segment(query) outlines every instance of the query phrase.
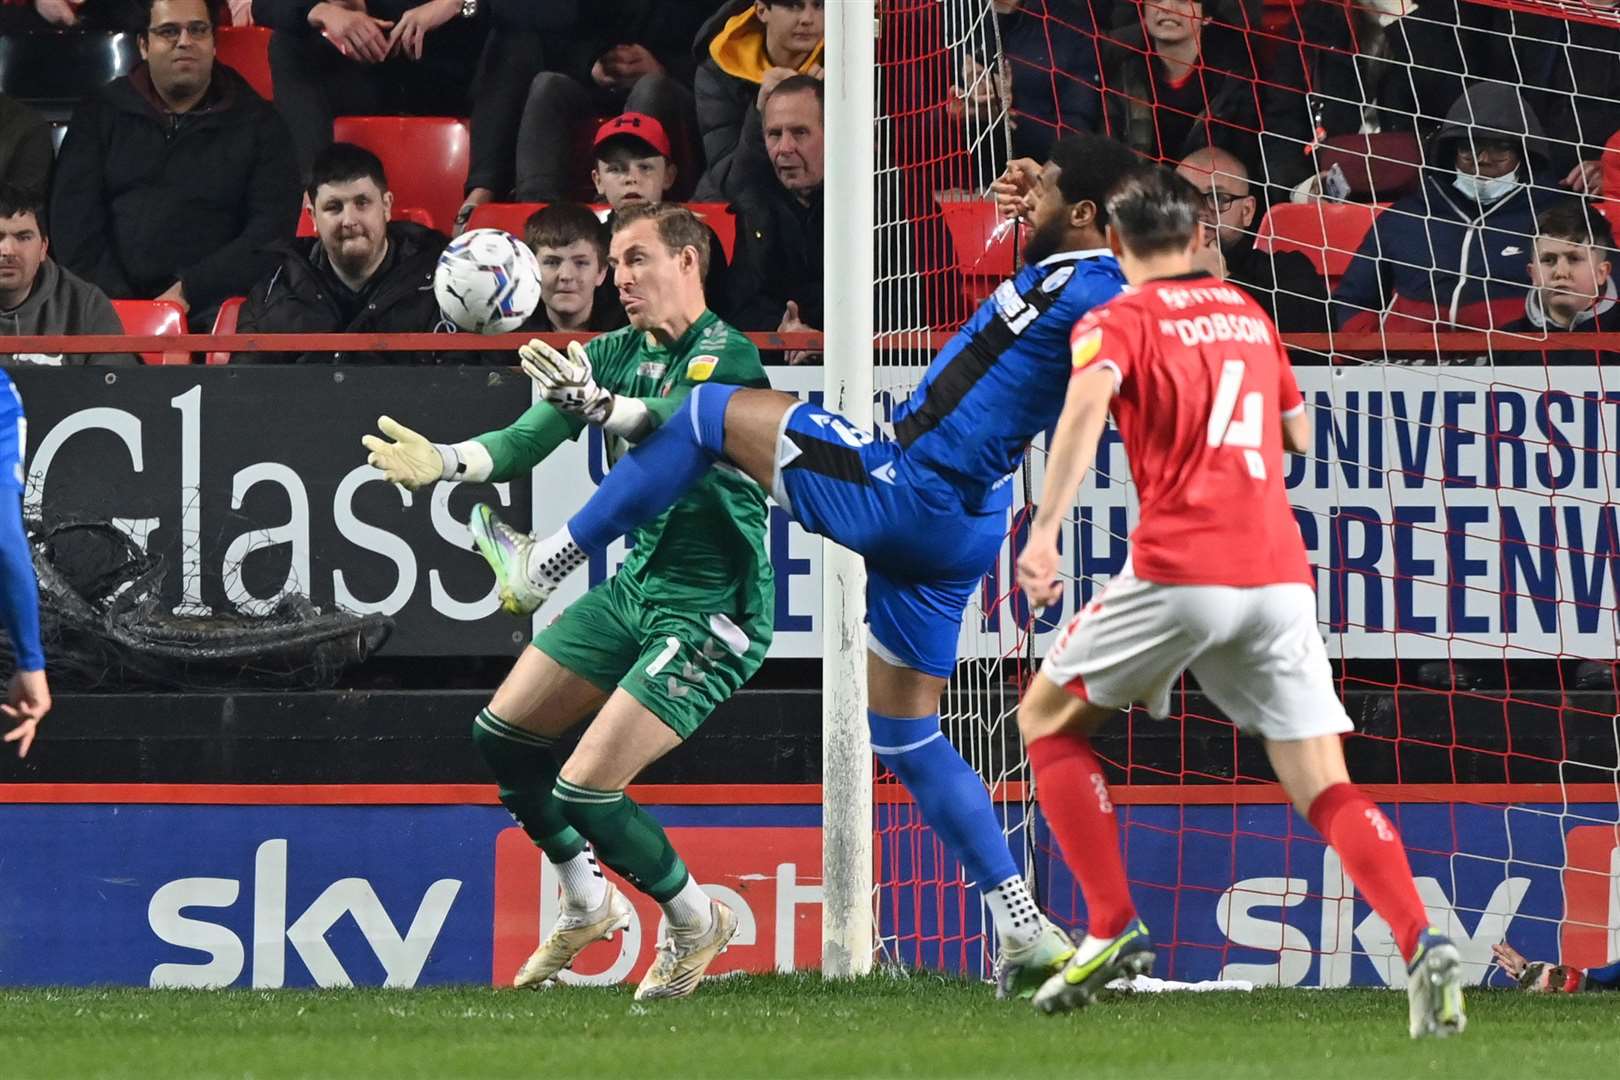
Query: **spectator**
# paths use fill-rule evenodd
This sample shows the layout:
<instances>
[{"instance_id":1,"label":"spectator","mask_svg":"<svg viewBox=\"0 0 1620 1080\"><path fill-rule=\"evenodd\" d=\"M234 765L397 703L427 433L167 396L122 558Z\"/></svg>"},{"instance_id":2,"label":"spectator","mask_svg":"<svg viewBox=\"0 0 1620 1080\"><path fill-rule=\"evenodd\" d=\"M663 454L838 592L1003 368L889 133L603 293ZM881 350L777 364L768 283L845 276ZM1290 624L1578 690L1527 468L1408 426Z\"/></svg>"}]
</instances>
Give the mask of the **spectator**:
<instances>
[{"instance_id":1,"label":"spectator","mask_svg":"<svg viewBox=\"0 0 1620 1080\"><path fill-rule=\"evenodd\" d=\"M479 0L338 0L311 4L309 0L253 0L254 23L273 30L268 52L277 105L292 132L301 174L308 177L317 152L331 142L334 116L390 114L440 115L465 112L487 26Z\"/></svg>"},{"instance_id":2,"label":"spectator","mask_svg":"<svg viewBox=\"0 0 1620 1080\"><path fill-rule=\"evenodd\" d=\"M582 193L584 154L591 138L593 118L630 112L654 116L671 136L674 160L681 166L679 183L671 195L678 200L688 197L701 170L692 89L693 62L690 44L700 25L713 9L714 0L596 0L577 35L546 60L559 68L539 73L530 85L516 141L516 197L521 201L565 201Z\"/></svg>"},{"instance_id":3,"label":"spectator","mask_svg":"<svg viewBox=\"0 0 1620 1080\"><path fill-rule=\"evenodd\" d=\"M1611 275L1612 234L1603 219L1594 219L1580 200L1570 198L1544 211L1537 220L1537 233L1527 270L1533 287L1528 295L1523 317L1505 326L1507 331L1548 339L1569 332L1586 332L1620 329L1620 319L1613 312L1619 294ZM1548 363L1594 365L1598 356L1592 352L1561 350L1544 354ZM1543 353L1530 358L1539 362Z\"/></svg>"},{"instance_id":4,"label":"spectator","mask_svg":"<svg viewBox=\"0 0 1620 1080\"><path fill-rule=\"evenodd\" d=\"M1304 120L1290 115L1286 104L1305 87L1296 52L1280 49L1263 82L1258 79L1249 35L1241 28L1211 21L1201 0L1138 0L1141 24L1122 30L1102 51L1104 110L1109 134L1147 157L1177 161L1198 148L1215 145L1242 159L1251 177L1264 176L1258 136L1262 128L1304 141Z\"/></svg>"},{"instance_id":5,"label":"spectator","mask_svg":"<svg viewBox=\"0 0 1620 1080\"><path fill-rule=\"evenodd\" d=\"M251 290L239 316L239 332L298 333L394 333L434 331L442 319L432 288L433 269L448 240L442 234L408 221L389 221L393 200L381 162L371 152L348 143L332 143L317 156L307 194L318 234L316 239L281 241L272 248L280 263ZM239 355L234 362L267 364L357 362L396 364L434 362L435 354L389 352L296 354L280 352ZM456 354L455 361L467 362L467 354Z\"/></svg>"},{"instance_id":6,"label":"spectator","mask_svg":"<svg viewBox=\"0 0 1620 1080\"><path fill-rule=\"evenodd\" d=\"M465 200L457 215L454 231L459 235L476 206L513 196L518 132L533 79L551 62L558 63L567 53L567 45L582 26L579 0L552 0L543 4L527 0L490 0L489 9L491 28L480 59L470 118L470 157Z\"/></svg>"},{"instance_id":7,"label":"spectator","mask_svg":"<svg viewBox=\"0 0 1620 1080\"><path fill-rule=\"evenodd\" d=\"M1209 227L1207 240L1215 246L1220 257L1212 261L1219 270L1217 275L1238 285L1251 294L1284 333L1326 332L1329 328L1328 300L1325 280L1306 255L1298 252L1262 252L1255 249L1253 227L1258 208L1258 198L1252 193L1246 168L1238 158L1219 148L1208 147L1192 153L1179 164L1177 172L1199 189L1205 198L1204 222Z\"/></svg>"},{"instance_id":8,"label":"spectator","mask_svg":"<svg viewBox=\"0 0 1620 1080\"><path fill-rule=\"evenodd\" d=\"M149 0L149 24L138 36L144 64L114 81L76 109L58 161L50 207L58 261L114 298L174 300L187 309L192 329L206 333L223 299L241 294L272 265L262 247L294 230L297 217L297 183L288 133L280 117L232 69L214 63L213 26L203 0Z\"/></svg>"},{"instance_id":9,"label":"spectator","mask_svg":"<svg viewBox=\"0 0 1620 1080\"><path fill-rule=\"evenodd\" d=\"M530 332L575 331L601 332L624 326L628 322L612 285L607 282L608 229L588 207L567 203L550 205L532 214L525 226L525 242L533 249L540 264L541 305L522 329Z\"/></svg>"},{"instance_id":10,"label":"spectator","mask_svg":"<svg viewBox=\"0 0 1620 1080\"><path fill-rule=\"evenodd\" d=\"M996 119L1004 109L1009 113L1012 157L1045 161L1052 142L1066 131L1099 131L1102 121L1102 104L1099 92L1098 51L1091 4L1085 0L993 0L1003 67L995 71L985 55L964 56L960 78L952 88L950 111L978 128Z\"/></svg>"},{"instance_id":11,"label":"spectator","mask_svg":"<svg viewBox=\"0 0 1620 1080\"><path fill-rule=\"evenodd\" d=\"M1455 0L1423 0L1420 13L1416 0L1308 0L1300 19L1302 52L1308 91L1283 94L1282 131L1265 135L1266 159L1274 183L1296 185L1310 173L1309 147L1328 137L1387 132L1412 132L1422 143L1438 128L1446 111L1463 91L1464 58L1458 32Z\"/></svg>"},{"instance_id":12,"label":"spectator","mask_svg":"<svg viewBox=\"0 0 1620 1080\"><path fill-rule=\"evenodd\" d=\"M145 24L145 14L141 0L0 0L0 33L39 32L63 29L135 30Z\"/></svg>"},{"instance_id":13,"label":"spectator","mask_svg":"<svg viewBox=\"0 0 1620 1080\"><path fill-rule=\"evenodd\" d=\"M633 205L654 205L664 202L677 181L678 171L667 134L659 121L650 115L626 112L606 121L596 133L593 152L595 161L591 177L597 196L612 208L604 223L611 235L614 217L620 210ZM724 250L712 227L706 226L710 235L710 249L704 286L712 308L723 317L728 317L723 298L727 296L728 266Z\"/></svg>"},{"instance_id":14,"label":"spectator","mask_svg":"<svg viewBox=\"0 0 1620 1080\"><path fill-rule=\"evenodd\" d=\"M823 125L824 89L819 79L800 74L778 84L767 99L762 125L773 173L757 176L738 198L739 228L733 280L736 284L731 323L742 330L792 332L819 330L823 327ZM810 358L790 355L789 363Z\"/></svg>"},{"instance_id":15,"label":"spectator","mask_svg":"<svg viewBox=\"0 0 1620 1080\"><path fill-rule=\"evenodd\" d=\"M1480 55L1472 60L1472 70L1519 85L1527 103L1545 122L1557 141L1549 147L1561 184L1581 194L1601 194L1603 146L1620 128L1620 27L1610 21L1600 25L1563 17L1488 9L1488 32L1471 35ZM1618 0L1584 0L1586 5L1612 19Z\"/></svg>"},{"instance_id":16,"label":"spectator","mask_svg":"<svg viewBox=\"0 0 1620 1080\"><path fill-rule=\"evenodd\" d=\"M43 117L25 105L5 95L0 95L0 183L42 193L47 190L53 158L53 149L50 129Z\"/></svg>"},{"instance_id":17,"label":"spectator","mask_svg":"<svg viewBox=\"0 0 1620 1080\"><path fill-rule=\"evenodd\" d=\"M1538 211L1559 196L1532 181L1549 161L1539 120L1510 86L1484 82L1469 88L1453 105L1444 124L1430 142L1421 189L1401 199L1378 217L1335 292L1336 320L1346 331L1375 331L1391 314L1416 321L1415 328L1435 326L1490 329L1519 317L1530 288L1527 259Z\"/></svg>"},{"instance_id":18,"label":"spectator","mask_svg":"<svg viewBox=\"0 0 1620 1080\"><path fill-rule=\"evenodd\" d=\"M698 33L697 46L699 62L694 79L697 115L707 167L697 186L698 198L720 200L735 198L746 185L749 172L762 171L766 158L761 121L764 101L778 84L797 73L820 77L824 43L824 0L731 0L712 16Z\"/></svg>"},{"instance_id":19,"label":"spectator","mask_svg":"<svg viewBox=\"0 0 1620 1080\"><path fill-rule=\"evenodd\" d=\"M49 242L45 232L43 197L31 191L0 183L0 337L24 335L123 334L123 327L108 298L98 288L61 268L48 256ZM9 354L0 355L0 364L87 365L109 366L138 363L132 354Z\"/></svg>"}]
</instances>

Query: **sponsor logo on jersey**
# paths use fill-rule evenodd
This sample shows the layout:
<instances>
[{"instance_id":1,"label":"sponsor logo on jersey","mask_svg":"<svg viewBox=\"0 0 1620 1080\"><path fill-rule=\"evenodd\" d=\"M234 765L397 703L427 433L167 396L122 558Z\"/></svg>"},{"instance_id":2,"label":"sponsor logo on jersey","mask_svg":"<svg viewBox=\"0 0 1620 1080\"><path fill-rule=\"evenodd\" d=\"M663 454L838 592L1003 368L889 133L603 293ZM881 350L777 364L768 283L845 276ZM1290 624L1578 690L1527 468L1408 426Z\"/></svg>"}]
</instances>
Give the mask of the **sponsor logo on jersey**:
<instances>
[{"instance_id":1,"label":"sponsor logo on jersey","mask_svg":"<svg viewBox=\"0 0 1620 1080\"><path fill-rule=\"evenodd\" d=\"M660 361L645 361L640 363L637 370L638 376L654 379L662 378L666 371L666 365Z\"/></svg>"},{"instance_id":2,"label":"sponsor logo on jersey","mask_svg":"<svg viewBox=\"0 0 1620 1080\"><path fill-rule=\"evenodd\" d=\"M1040 286L1041 291L1049 294L1057 292L1067 283L1074 273L1074 266L1060 266L1044 279Z\"/></svg>"},{"instance_id":3,"label":"sponsor logo on jersey","mask_svg":"<svg viewBox=\"0 0 1620 1080\"><path fill-rule=\"evenodd\" d=\"M698 382L706 381L712 376L719 361L718 357L710 354L705 354L693 357L689 362L687 369L687 376L691 381Z\"/></svg>"},{"instance_id":4,"label":"sponsor logo on jersey","mask_svg":"<svg viewBox=\"0 0 1620 1080\"><path fill-rule=\"evenodd\" d=\"M1019 334L1033 321L1037 318L1039 313L1021 297L1013 281L1007 280L997 287L993 294L994 302L999 316L1014 334Z\"/></svg>"},{"instance_id":5,"label":"sponsor logo on jersey","mask_svg":"<svg viewBox=\"0 0 1620 1080\"><path fill-rule=\"evenodd\" d=\"M1074 339L1071 348L1071 360L1074 368L1080 368L1090 363L1099 353L1102 342L1102 329L1100 325L1095 325L1079 335Z\"/></svg>"}]
</instances>

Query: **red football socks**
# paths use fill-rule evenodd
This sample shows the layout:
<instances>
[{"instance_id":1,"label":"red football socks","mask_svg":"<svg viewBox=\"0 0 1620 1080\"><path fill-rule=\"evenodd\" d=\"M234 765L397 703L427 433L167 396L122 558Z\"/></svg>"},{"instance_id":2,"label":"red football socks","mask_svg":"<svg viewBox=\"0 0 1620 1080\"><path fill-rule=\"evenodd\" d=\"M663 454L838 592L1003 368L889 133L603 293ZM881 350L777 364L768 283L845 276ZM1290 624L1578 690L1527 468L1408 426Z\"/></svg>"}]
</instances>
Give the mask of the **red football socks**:
<instances>
[{"instance_id":1,"label":"red football socks","mask_svg":"<svg viewBox=\"0 0 1620 1080\"><path fill-rule=\"evenodd\" d=\"M1120 849L1116 818L1100 764L1085 737L1061 733L1034 740L1028 747L1039 803L1067 864L1079 882L1087 910L1089 934L1098 938L1110 938L1120 934L1135 916Z\"/></svg>"},{"instance_id":2,"label":"red football socks","mask_svg":"<svg viewBox=\"0 0 1620 1080\"><path fill-rule=\"evenodd\" d=\"M1390 926L1403 956L1410 961L1419 937L1429 924L1427 912L1416 888L1401 838L1392 823L1366 795L1352 784L1340 783L1327 788L1312 802L1307 816L1312 826L1334 847L1356 888Z\"/></svg>"}]
</instances>

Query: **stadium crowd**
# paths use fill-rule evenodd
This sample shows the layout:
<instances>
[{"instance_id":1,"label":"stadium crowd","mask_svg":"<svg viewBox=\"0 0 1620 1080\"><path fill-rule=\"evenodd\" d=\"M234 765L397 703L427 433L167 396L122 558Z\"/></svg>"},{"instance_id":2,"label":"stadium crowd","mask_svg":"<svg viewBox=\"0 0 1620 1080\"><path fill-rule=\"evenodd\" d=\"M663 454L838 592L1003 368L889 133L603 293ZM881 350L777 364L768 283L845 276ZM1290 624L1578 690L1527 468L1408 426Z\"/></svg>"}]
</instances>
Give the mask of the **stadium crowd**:
<instances>
[{"instance_id":1,"label":"stadium crowd","mask_svg":"<svg viewBox=\"0 0 1620 1080\"><path fill-rule=\"evenodd\" d=\"M521 206L497 220L546 246L545 301L529 327L611 328L623 320L602 255L613 216L626 205L671 200L696 204L711 225L708 295L715 310L744 331L813 330L822 326L822 0L608 0L593 5L492 0L215 0L0 0L0 31L15 39L3 64L32 72L86 36L116 42L101 65L78 63L76 102L60 80L29 101L29 87L0 69L0 179L44 201L35 221L49 288L86 288L115 301L171 301L197 333L237 325L262 331L431 330L444 324L415 288L449 238L509 203ZM1553 17L1456 0L1007 0L993 2L999 52L947 50L941 86L921 77L913 88L948 146L974 143L980 192L1001 169L1039 161L1062 131L1105 131L1144 156L1172 162L1207 194L1207 266L1258 296L1286 332L1488 328L1540 335L1606 328L1614 300L1606 218L1620 202L1604 185L1603 149L1620 128L1620 22ZM457 139L343 126L345 116L466 117ZM449 194L387 188L386 160L439 170L434 154L449 158ZM320 212L321 178L342 187L368 178L375 187L360 211ZM921 248L941 188L962 183L958 170L905 200ZM31 304L27 325L40 332L77 333L61 304ZM1006 114L1010 137L988 162L975 132ZM396 359L476 362L496 354L448 350ZM599 219L595 237L573 209L536 219L540 207L588 206ZM1584 364L1592 354L1563 350L1510 355ZM270 355L257 360L332 361L332 354Z\"/></svg>"}]
</instances>

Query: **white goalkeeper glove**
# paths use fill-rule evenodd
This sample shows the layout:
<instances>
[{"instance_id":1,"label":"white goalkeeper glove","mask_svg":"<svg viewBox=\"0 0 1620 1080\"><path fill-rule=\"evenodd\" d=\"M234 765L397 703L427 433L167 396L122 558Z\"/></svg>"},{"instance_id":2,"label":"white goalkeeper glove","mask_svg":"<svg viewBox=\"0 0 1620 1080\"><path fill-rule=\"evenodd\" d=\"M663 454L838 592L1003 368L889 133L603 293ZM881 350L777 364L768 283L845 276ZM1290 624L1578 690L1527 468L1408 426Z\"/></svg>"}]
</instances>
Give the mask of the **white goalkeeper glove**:
<instances>
[{"instance_id":1,"label":"white goalkeeper glove","mask_svg":"<svg viewBox=\"0 0 1620 1080\"><path fill-rule=\"evenodd\" d=\"M412 491L442 480L481 481L487 479L494 467L488 451L480 444L472 441L455 444L436 444L387 416L380 416L377 423L380 430L391 442L370 433L362 437L362 444L369 451L368 464L382 472L385 480Z\"/></svg>"},{"instance_id":2,"label":"white goalkeeper glove","mask_svg":"<svg viewBox=\"0 0 1620 1080\"><path fill-rule=\"evenodd\" d=\"M536 338L519 349L520 365L527 376L539 387L542 397L562 411L579 417L602 428L608 433L633 441L644 433L648 425L646 407L639 399L617 395L601 387L595 380L591 361L583 345L577 341L570 342L564 354Z\"/></svg>"}]
</instances>

